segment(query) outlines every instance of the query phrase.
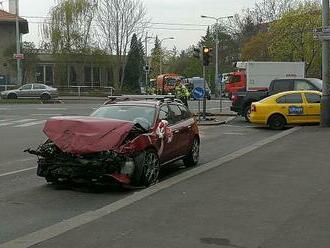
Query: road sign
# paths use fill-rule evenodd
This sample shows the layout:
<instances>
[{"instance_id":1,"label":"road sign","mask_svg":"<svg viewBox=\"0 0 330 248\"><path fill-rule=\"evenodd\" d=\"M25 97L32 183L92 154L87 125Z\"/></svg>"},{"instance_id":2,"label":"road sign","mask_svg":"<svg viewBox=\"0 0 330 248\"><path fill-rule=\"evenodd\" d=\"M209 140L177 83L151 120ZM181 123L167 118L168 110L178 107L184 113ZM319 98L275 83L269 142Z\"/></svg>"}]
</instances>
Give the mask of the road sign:
<instances>
[{"instance_id":1,"label":"road sign","mask_svg":"<svg viewBox=\"0 0 330 248\"><path fill-rule=\"evenodd\" d=\"M14 56L14 59L19 60L23 60L24 58L24 54L14 54L13 58Z\"/></svg>"},{"instance_id":2,"label":"road sign","mask_svg":"<svg viewBox=\"0 0 330 248\"><path fill-rule=\"evenodd\" d=\"M198 100L199 100L203 99L205 95L205 91L204 88L200 87L197 87L193 89L192 93L194 98Z\"/></svg>"}]
</instances>

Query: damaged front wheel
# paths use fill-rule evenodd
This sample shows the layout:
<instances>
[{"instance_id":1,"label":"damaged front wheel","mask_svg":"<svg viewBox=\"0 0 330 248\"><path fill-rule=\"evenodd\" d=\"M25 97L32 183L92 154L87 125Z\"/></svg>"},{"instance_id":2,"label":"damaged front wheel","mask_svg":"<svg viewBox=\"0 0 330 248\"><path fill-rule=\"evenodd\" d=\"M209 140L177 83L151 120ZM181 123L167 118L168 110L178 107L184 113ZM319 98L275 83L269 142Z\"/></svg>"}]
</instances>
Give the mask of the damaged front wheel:
<instances>
[{"instance_id":1,"label":"damaged front wheel","mask_svg":"<svg viewBox=\"0 0 330 248\"><path fill-rule=\"evenodd\" d=\"M156 183L158 179L160 169L160 165L158 156L156 152L150 149L145 151L142 157L136 159L136 166L134 171L133 180L133 184L137 186L145 186L147 187Z\"/></svg>"}]
</instances>

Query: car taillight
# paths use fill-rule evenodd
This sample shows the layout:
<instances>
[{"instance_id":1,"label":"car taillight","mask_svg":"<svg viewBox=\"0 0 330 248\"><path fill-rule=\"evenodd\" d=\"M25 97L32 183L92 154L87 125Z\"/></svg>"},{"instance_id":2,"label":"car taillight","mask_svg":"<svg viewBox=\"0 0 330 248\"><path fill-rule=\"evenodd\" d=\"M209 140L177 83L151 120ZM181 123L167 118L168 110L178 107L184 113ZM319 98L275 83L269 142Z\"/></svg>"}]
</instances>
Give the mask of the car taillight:
<instances>
[{"instance_id":1,"label":"car taillight","mask_svg":"<svg viewBox=\"0 0 330 248\"><path fill-rule=\"evenodd\" d=\"M252 104L251 107L251 112L256 112L256 105Z\"/></svg>"}]
</instances>

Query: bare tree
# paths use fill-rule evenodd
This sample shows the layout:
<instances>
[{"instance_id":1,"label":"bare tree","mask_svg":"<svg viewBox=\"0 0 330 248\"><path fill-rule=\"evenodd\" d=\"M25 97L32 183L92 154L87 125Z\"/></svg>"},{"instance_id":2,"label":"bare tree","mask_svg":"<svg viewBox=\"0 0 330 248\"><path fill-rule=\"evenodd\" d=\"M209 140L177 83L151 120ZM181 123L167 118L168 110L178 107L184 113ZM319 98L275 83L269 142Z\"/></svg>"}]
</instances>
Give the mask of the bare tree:
<instances>
[{"instance_id":1,"label":"bare tree","mask_svg":"<svg viewBox=\"0 0 330 248\"><path fill-rule=\"evenodd\" d=\"M278 19L285 13L293 9L297 8L299 4L302 1L296 0L262 0L258 2L256 2L254 10L256 17L258 20L258 22L271 22Z\"/></svg>"},{"instance_id":2,"label":"bare tree","mask_svg":"<svg viewBox=\"0 0 330 248\"><path fill-rule=\"evenodd\" d=\"M126 56L131 38L134 33L140 38L147 24L146 13L146 9L140 0L98 0L97 23L99 30L101 47L109 54L112 54L116 56L116 61L113 67L114 80L115 86L121 89L123 85L124 75L126 63Z\"/></svg>"}]
</instances>

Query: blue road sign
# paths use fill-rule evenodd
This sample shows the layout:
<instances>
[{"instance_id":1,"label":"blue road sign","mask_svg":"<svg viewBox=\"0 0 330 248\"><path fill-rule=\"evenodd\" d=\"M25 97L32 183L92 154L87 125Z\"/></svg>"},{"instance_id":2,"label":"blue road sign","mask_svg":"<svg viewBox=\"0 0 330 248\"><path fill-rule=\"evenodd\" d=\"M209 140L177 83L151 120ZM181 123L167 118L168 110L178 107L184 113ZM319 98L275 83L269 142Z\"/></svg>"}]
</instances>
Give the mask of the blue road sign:
<instances>
[{"instance_id":1,"label":"blue road sign","mask_svg":"<svg viewBox=\"0 0 330 248\"><path fill-rule=\"evenodd\" d=\"M205 94L205 92L204 88L200 87L195 87L197 88L194 88L192 92L194 99L200 100L204 98Z\"/></svg>"}]
</instances>

